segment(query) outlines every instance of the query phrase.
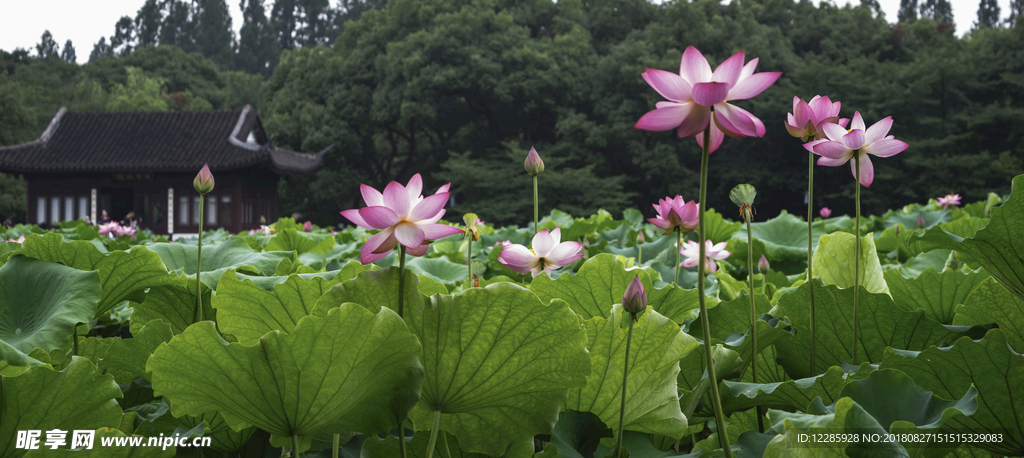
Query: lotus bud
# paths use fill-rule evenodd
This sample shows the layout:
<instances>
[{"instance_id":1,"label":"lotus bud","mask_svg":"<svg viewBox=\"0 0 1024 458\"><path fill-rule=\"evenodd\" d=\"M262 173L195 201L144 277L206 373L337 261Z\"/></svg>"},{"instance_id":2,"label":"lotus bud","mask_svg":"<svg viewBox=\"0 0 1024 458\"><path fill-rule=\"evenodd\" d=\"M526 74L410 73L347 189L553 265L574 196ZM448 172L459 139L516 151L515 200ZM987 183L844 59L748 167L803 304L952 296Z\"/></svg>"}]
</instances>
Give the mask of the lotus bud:
<instances>
[{"instance_id":1,"label":"lotus bud","mask_svg":"<svg viewBox=\"0 0 1024 458\"><path fill-rule=\"evenodd\" d=\"M313 226L311 222L310 221L306 221L303 226L303 230L306 232L312 232L313 228Z\"/></svg>"},{"instance_id":2,"label":"lotus bud","mask_svg":"<svg viewBox=\"0 0 1024 458\"><path fill-rule=\"evenodd\" d=\"M196 191L204 195L209 194L214 189L215 181L207 163L200 171L195 178L193 184Z\"/></svg>"},{"instance_id":3,"label":"lotus bud","mask_svg":"<svg viewBox=\"0 0 1024 458\"><path fill-rule=\"evenodd\" d=\"M266 225L266 220L265 216L261 215L260 218L260 224L262 225Z\"/></svg>"},{"instance_id":4,"label":"lotus bud","mask_svg":"<svg viewBox=\"0 0 1024 458\"><path fill-rule=\"evenodd\" d=\"M923 228L925 225L925 221L923 217L923 215L919 215L917 222L919 228Z\"/></svg>"},{"instance_id":5,"label":"lotus bud","mask_svg":"<svg viewBox=\"0 0 1024 458\"><path fill-rule=\"evenodd\" d=\"M636 241L637 244L641 244L645 242L645 239L644 232L642 231L637 232Z\"/></svg>"},{"instance_id":6,"label":"lotus bud","mask_svg":"<svg viewBox=\"0 0 1024 458\"><path fill-rule=\"evenodd\" d=\"M827 207L823 207L820 211L820 216L823 218L829 218L832 213L832 211Z\"/></svg>"},{"instance_id":7,"label":"lotus bud","mask_svg":"<svg viewBox=\"0 0 1024 458\"><path fill-rule=\"evenodd\" d=\"M532 147L525 161L524 165L527 172L532 176L536 176L544 171L544 164L535 148Z\"/></svg>"},{"instance_id":8,"label":"lotus bud","mask_svg":"<svg viewBox=\"0 0 1024 458\"><path fill-rule=\"evenodd\" d=\"M626 288L623 298L622 303L623 310L631 314L635 321L637 314L642 313L646 308L648 301L646 293L638 276L635 277Z\"/></svg>"},{"instance_id":9,"label":"lotus bud","mask_svg":"<svg viewBox=\"0 0 1024 458\"><path fill-rule=\"evenodd\" d=\"M898 225L896 226L895 227L895 235L899 235L901 231L901 227L902 226Z\"/></svg>"},{"instance_id":10,"label":"lotus bud","mask_svg":"<svg viewBox=\"0 0 1024 458\"><path fill-rule=\"evenodd\" d=\"M770 264L769 263L764 255L761 255L761 256L758 262L758 271L763 274L767 272L770 268Z\"/></svg>"}]
</instances>

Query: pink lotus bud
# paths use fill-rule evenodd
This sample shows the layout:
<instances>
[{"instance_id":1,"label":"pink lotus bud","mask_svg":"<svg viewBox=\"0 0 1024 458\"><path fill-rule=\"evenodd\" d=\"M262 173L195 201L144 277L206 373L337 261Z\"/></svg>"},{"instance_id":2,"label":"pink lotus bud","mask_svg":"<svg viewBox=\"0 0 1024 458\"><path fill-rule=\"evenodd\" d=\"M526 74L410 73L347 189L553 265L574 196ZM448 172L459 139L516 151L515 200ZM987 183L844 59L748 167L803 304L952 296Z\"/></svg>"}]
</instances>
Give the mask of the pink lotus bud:
<instances>
[{"instance_id":1,"label":"pink lotus bud","mask_svg":"<svg viewBox=\"0 0 1024 458\"><path fill-rule=\"evenodd\" d=\"M313 226L311 222L310 221L306 221L303 226L303 230L306 232L310 232L313 230Z\"/></svg>"},{"instance_id":2,"label":"pink lotus bud","mask_svg":"<svg viewBox=\"0 0 1024 458\"><path fill-rule=\"evenodd\" d=\"M260 223L261 225L265 225L266 224L266 220L265 216L261 215L260 218Z\"/></svg>"},{"instance_id":3,"label":"pink lotus bud","mask_svg":"<svg viewBox=\"0 0 1024 458\"><path fill-rule=\"evenodd\" d=\"M214 189L215 181L207 163L199 172L193 182L194 188L201 194L205 195L209 193Z\"/></svg>"},{"instance_id":4,"label":"pink lotus bud","mask_svg":"<svg viewBox=\"0 0 1024 458\"><path fill-rule=\"evenodd\" d=\"M763 255L762 254L758 262L758 271L761 273L765 273L770 269L770 265L765 256Z\"/></svg>"},{"instance_id":5,"label":"pink lotus bud","mask_svg":"<svg viewBox=\"0 0 1024 458\"><path fill-rule=\"evenodd\" d=\"M820 216L823 218L829 218L832 212L828 207L823 207L820 211Z\"/></svg>"},{"instance_id":6,"label":"pink lotus bud","mask_svg":"<svg viewBox=\"0 0 1024 458\"><path fill-rule=\"evenodd\" d=\"M536 176L544 171L544 164L535 148L532 147L525 161L524 165L527 172L532 176Z\"/></svg>"},{"instance_id":7,"label":"pink lotus bud","mask_svg":"<svg viewBox=\"0 0 1024 458\"><path fill-rule=\"evenodd\" d=\"M925 219L924 221L923 215L919 215L917 222L919 228L920 226L922 229L925 225Z\"/></svg>"},{"instance_id":8,"label":"pink lotus bud","mask_svg":"<svg viewBox=\"0 0 1024 458\"><path fill-rule=\"evenodd\" d=\"M637 244L641 244L645 242L645 237L643 231L639 231L636 238L636 242Z\"/></svg>"},{"instance_id":9,"label":"pink lotus bud","mask_svg":"<svg viewBox=\"0 0 1024 458\"><path fill-rule=\"evenodd\" d=\"M632 314L635 320L636 315L643 312L646 308L648 301L646 293L637 275L626 288L622 301L623 310Z\"/></svg>"}]
</instances>

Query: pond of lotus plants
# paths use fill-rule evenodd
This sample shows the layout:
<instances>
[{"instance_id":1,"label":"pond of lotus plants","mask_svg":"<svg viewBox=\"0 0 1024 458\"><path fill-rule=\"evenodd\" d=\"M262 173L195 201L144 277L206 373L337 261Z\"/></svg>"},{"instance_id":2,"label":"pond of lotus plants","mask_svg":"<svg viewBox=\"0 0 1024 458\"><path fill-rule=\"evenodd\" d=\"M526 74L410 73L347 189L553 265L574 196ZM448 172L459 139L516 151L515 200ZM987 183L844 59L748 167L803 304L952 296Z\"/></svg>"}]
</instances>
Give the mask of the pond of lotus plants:
<instances>
[{"instance_id":1,"label":"pond of lotus plants","mask_svg":"<svg viewBox=\"0 0 1024 458\"><path fill-rule=\"evenodd\" d=\"M495 227L468 213L458 222L444 220L449 185L425 194L421 175L379 189L361 186L365 206L341 212L354 226L339 232L286 218L236 235L220 230L173 242L146 232L69 222L49 231L19 224L3 233L0 257L0 456L451 457L547 457L1018 456L1024 454L1024 211L1024 174L1014 179L1010 195L964 204L956 194L873 215L836 215L826 208L756 221L756 189L740 184L729 195L736 208L703 208L710 156L725 137L760 137L766 128L757 117L727 102L754 97L777 80L778 73L756 73L740 52L712 70L697 50L686 49L679 74L649 68L642 77L667 100L637 121L637 129L674 130L679 137L696 137L703 157L699 197L665 196L646 219L639 210L574 216L554 209L541 218L536 196L545 165L534 149L524 163L534 183L535 210L527 227ZM859 114L840 120L839 103L819 96L808 102L796 98L786 126L808 151L810 190L814 165L850 165L858 196L874 179L869 155L888 157L908 147L889 135L890 117L868 127ZM194 181L200 194L214 189L214 177L206 167ZM92 447L72 443L80 432L96 438ZM195 438L209 438L209 447L191 447Z\"/></svg>"}]
</instances>

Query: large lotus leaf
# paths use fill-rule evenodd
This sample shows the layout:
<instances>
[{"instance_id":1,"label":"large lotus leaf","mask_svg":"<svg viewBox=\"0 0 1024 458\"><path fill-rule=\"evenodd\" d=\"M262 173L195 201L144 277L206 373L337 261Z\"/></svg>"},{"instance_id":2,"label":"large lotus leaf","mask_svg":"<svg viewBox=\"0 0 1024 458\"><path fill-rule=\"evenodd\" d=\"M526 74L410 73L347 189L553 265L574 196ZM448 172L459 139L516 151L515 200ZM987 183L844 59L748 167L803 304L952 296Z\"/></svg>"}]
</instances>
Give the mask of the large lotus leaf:
<instances>
[{"instance_id":1,"label":"large lotus leaf","mask_svg":"<svg viewBox=\"0 0 1024 458\"><path fill-rule=\"evenodd\" d=\"M339 260L352 257L358 254L361 247L361 243L352 242L344 244L336 244L330 250L323 253L316 253L310 252L298 254L298 260L303 264L309 266L315 269L324 269L334 260Z\"/></svg>"},{"instance_id":2,"label":"large lotus leaf","mask_svg":"<svg viewBox=\"0 0 1024 458\"><path fill-rule=\"evenodd\" d=\"M0 339L0 376L8 376L8 377L20 375L30 367L45 365L46 363L33 358L9 345Z\"/></svg>"},{"instance_id":3,"label":"large lotus leaf","mask_svg":"<svg viewBox=\"0 0 1024 458\"><path fill-rule=\"evenodd\" d=\"M357 304L349 304L330 311L325 317L305 316L290 334L268 333L253 347L223 341L212 322L197 323L158 348L150 358L145 369L152 372L154 394L167 397L175 416L196 415L215 410L221 413L233 430L255 425L280 439L297 436L305 443L317 432L363 431L369 434L387 432L417 399L423 371L417 358L421 350L417 341L394 311L382 310L375 315Z\"/></svg>"},{"instance_id":4,"label":"large lotus leaf","mask_svg":"<svg viewBox=\"0 0 1024 458\"><path fill-rule=\"evenodd\" d=\"M851 437L850 432L856 432L858 438L864 434L884 436L887 432L882 425L851 398L845 397L838 400L834 406L826 408L818 402L815 410L809 413L769 410L768 415L772 422L772 429L781 434L768 443L763 458L799 457L909 457L907 451L897 443L876 441L825 441L810 443L807 437ZM846 436L826 436L829 434L849 434Z\"/></svg>"},{"instance_id":5,"label":"large lotus leaf","mask_svg":"<svg viewBox=\"0 0 1024 458\"><path fill-rule=\"evenodd\" d=\"M1024 455L1024 423L1021 419L1021 414L1024 410L1024 357L1009 347L1004 332L998 328L989 331L983 339L976 341L966 338L958 339L953 346L942 349L932 347L920 352L905 352L887 351L880 367L896 369L909 375L916 384L942 398L958 399L974 387L977 391L978 410L970 417L959 417L944 425L958 433L992 433L1003 434L1003 443L981 442L972 445L994 453L1012 456Z\"/></svg>"},{"instance_id":6,"label":"large lotus leaf","mask_svg":"<svg viewBox=\"0 0 1024 458\"><path fill-rule=\"evenodd\" d=\"M239 280L233 270L229 269L218 284L216 294L212 299L212 307L217 310L217 326L223 332L233 335L239 343L247 346L254 345L265 333L276 330L290 333L301 318L311 315L315 304L330 288L339 283L341 279L326 279L315 276L306 281L295 274L290 275L284 283L277 284L272 291L267 291L249 280Z\"/></svg>"},{"instance_id":7,"label":"large lotus leaf","mask_svg":"<svg viewBox=\"0 0 1024 458\"><path fill-rule=\"evenodd\" d=\"M614 432L607 426L594 414L590 412L580 412L570 409L561 413L558 420L551 433L551 441L560 456L564 458L577 458L592 457L597 449L602 438L614 438Z\"/></svg>"},{"instance_id":8,"label":"large lotus leaf","mask_svg":"<svg viewBox=\"0 0 1024 458\"><path fill-rule=\"evenodd\" d=\"M938 249L927 252L924 252L908 260L903 267L896 268L904 277L911 278L916 278L929 268L941 272L946 268L946 264L952 251L947 249Z\"/></svg>"},{"instance_id":9,"label":"large lotus leaf","mask_svg":"<svg viewBox=\"0 0 1024 458\"><path fill-rule=\"evenodd\" d=\"M100 300L94 312L95 317L101 317L113 306L129 298L131 294L156 286L168 284L174 281L173 276L168 275L168 271L159 257L153 251L141 246L132 247L130 251L115 251L108 254L100 251L92 243L85 241L66 242L59 234L49 233L42 236L32 236L28 237L19 253L38 260L59 263L79 270L90 271L97 271L102 293Z\"/></svg>"},{"instance_id":10,"label":"large lotus leaf","mask_svg":"<svg viewBox=\"0 0 1024 458\"><path fill-rule=\"evenodd\" d=\"M363 271L354 278L340 283L327 290L319 300L315 303L311 314L319 316L325 316L329 310L347 302L360 304L372 312L376 313L382 308L389 308L397 312L398 308L399 275L400 269L396 267L389 267L381 270ZM404 296L403 315L408 316L410 308L418 308L423 306L423 297L418 289L419 283L418 277L409 270L404 270Z\"/></svg>"},{"instance_id":11,"label":"large lotus leaf","mask_svg":"<svg viewBox=\"0 0 1024 458\"><path fill-rule=\"evenodd\" d=\"M624 265L612 254L603 253L593 257L586 261L575 275L562 275L554 281L544 274L534 278L529 288L545 303L555 299L565 300L571 309L585 319L596 317L608 317L613 304L621 303L626 287L638 275L646 291L653 290L649 276L646 271L639 269L627 271Z\"/></svg>"},{"instance_id":12,"label":"large lotus leaf","mask_svg":"<svg viewBox=\"0 0 1024 458\"><path fill-rule=\"evenodd\" d=\"M242 266L254 268L258 273L266 276L274 274L280 261L285 258L292 260L295 252L272 251L262 252L253 250L241 237L232 237L220 244L203 246L200 280L212 289L216 289L217 283L224 272L231 268L241 270ZM173 243L152 244L149 248L156 252L169 270L175 271L180 270L194 279L198 257L198 246Z\"/></svg>"},{"instance_id":13,"label":"large lotus leaf","mask_svg":"<svg viewBox=\"0 0 1024 458\"><path fill-rule=\"evenodd\" d=\"M751 224L751 235L764 243L768 259L775 261L798 261L807 259L807 222L783 210L779 216L764 222L756 222ZM812 249L816 246L819 238L824 233L821 225L812 225ZM745 228L735 232L732 237L746 240L747 234Z\"/></svg>"},{"instance_id":14,"label":"large lotus leaf","mask_svg":"<svg viewBox=\"0 0 1024 458\"><path fill-rule=\"evenodd\" d=\"M707 209L704 214L706 235L704 239L710 239L715 243L725 242L736 236L740 230L744 234L743 238L745 241L745 230L742 222L727 221L723 215L719 214L713 209Z\"/></svg>"},{"instance_id":15,"label":"large lotus leaf","mask_svg":"<svg viewBox=\"0 0 1024 458\"><path fill-rule=\"evenodd\" d=\"M325 253L330 251L336 244L334 237L328 234L299 232L293 229L285 229L277 232L264 247L264 251L281 251L288 252L293 251L299 254L310 253Z\"/></svg>"},{"instance_id":16,"label":"large lotus leaf","mask_svg":"<svg viewBox=\"0 0 1024 458\"><path fill-rule=\"evenodd\" d=\"M296 274L301 280L310 280L315 277L345 281L355 278L358 274L364 271L378 269L372 264L364 265L359 262L353 260L340 267L340 269L323 272L307 273ZM288 275L280 276L264 276L250 275L240 272L234 272L238 280L248 280L260 287L268 291L272 291L276 286L285 282L290 278Z\"/></svg>"},{"instance_id":17,"label":"large lotus leaf","mask_svg":"<svg viewBox=\"0 0 1024 458\"><path fill-rule=\"evenodd\" d=\"M430 258L422 257L414 257L407 260L406 267L413 272L427 277L439 283L449 285L466 280L468 275L468 269L466 265L450 261L447 257Z\"/></svg>"},{"instance_id":18,"label":"large lotus leaf","mask_svg":"<svg viewBox=\"0 0 1024 458\"><path fill-rule=\"evenodd\" d=\"M161 343L170 341L172 337L170 325L158 320L144 325L139 332L129 339L120 339L114 342L104 356L98 363L100 369L114 376L116 381L121 384L130 384L136 377L141 377L148 381L152 379L146 369L146 364L149 357Z\"/></svg>"},{"instance_id":19,"label":"large lotus leaf","mask_svg":"<svg viewBox=\"0 0 1024 458\"><path fill-rule=\"evenodd\" d=\"M120 425L122 411L115 398L121 397L121 391L111 376L99 373L95 365L83 358L74 357L68 367L58 373L47 366L33 366L17 377L0 377L0 457L22 456L25 451L15 449L18 430L39 430L46 431L57 429L66 431L107 427L114 428Z\"/></svg>"},{"instance_id":20,"label":"large lotus leaf","mask_svg":"<svg viewBox=\"0 0 1024 458\"><path fill-rule=\"evenodd\" d=\"M88 323L93 317L101 295L99 278L96 272L86 272L52 262L45 262L16 255L0 268L0 339L15 349L26 354L37 348L47 351L62 347L69 339L77 323Z\"/></svg>"},{"instance_id":21,"label":"large lotus leaf","mask_svg":"<svg viewBox=\"0 0 1024 458\"><path fill-rule=\"evenodd\" d=\"M910 213L894 213L885 218L884 223L885 227L892 227L901 224L906 228L915 229L919 228L918 224L919 218L924 219L924 226L920 228L930 228L938 224L948 222L952 220L950 209L929 210L921 208L918 211Z\"/></svg>"},{"instance_id":22,"label":"large lotus leaf","mask_svg":"<svg viewBox=\"0 0 1024 458\"><path fill-rule=\"evenodd\" d=\"M421 431L432 424L435 410L441 410L440 428L457 436L465 451L499 455L510 445L550 431L565 401L570 388L583 386L592 366L586 350L586 335L577 317L562 300L546 305L528 290L509 283L500 283L468 290L457 296L434 295L428 305L407 309L406 320L423 345L423 361L426 372L421 398L409 416Z\"/></svg>"},{"instance_id":23,"label":"large lotus leaf","mask_svg":"<svg viewBox=\"0 0 1024 458\"><path fill-rule=\"evenodd\" d=\"M392 458L400 456L400 449L397 436L389 435L382 439L378 437L367 437L363 443L359 454L359 458ZM432 457L441 458L491 458L491 456L480 453L467 451L463 449L454 435L441 431L438 435ZM406 452L406 458L426 458L429 444L430 431L419 431L410 438L407 435ZM508 446L502 453L492 456L498 458L535 458L533 440L533 438ZM332 456L326 453L320 456ZM341 456L346 456L343 452Z\"/></svg>"},{"instance_id":24,"label":"large lotus leaf","mask_svg":"<svg viewBox=\"0 0 1024 458\"><path fill-rule=\"evenodd\" d=\"M627 247L620 247L610 243L605 249L605 252L630 258L639 258L638 260L644 263L650 262L664 252L669 253L674 253L676 238L674 234L664 236L658 235L638 246L635 243Z\"/></svg>"},{"instance_id":25,"label":"large lotus leaf","mask_svg":"<svg viewBox=\"0 0 1024 458\"><path fill-rule=\"evenodd\" d=\"M696 288L687 290L675 285L669 284L661 288L647 291L649 300L648 305L661 314L669 318L681 326L687 318L695 318L699 309L699 295ZM719 301L714 297L706 297L706 306L713 309Z\"/></svg>"},{"instance_id":26,"label":"large lotus leaf","mask_svg":"<svg viewBox=\"0 0 1024 458\"><path fill-rule=\"evenodd\" d=\"M848 372L838 366L832 366L823 374L803 379L772 383L743 383L726 380L722 382L732 396L722 395L722 405L725 412L731 412L744 410L757 406L764 406L777 409L802 409L816 398L821 398L823 402L833 403L840 398L843 390L848 384L868 376L872 369L863 363L855 372Z\"/></svg>"},{"instance_id":27,"label":"large lotus leaf","mask_svg":"<svg viewBox=\"0 0 1024 458\"><path fill-rule=\"evenodd\" d=\"M954 325L979 325L996 324L1005 334L1011 346L1020 351L1024 351L1024 299L1013 295L1009 290L990 277L980 283L963 304L956 307L956 314L952 321Z\"/></svg>"},{"instance_id":28,"label":"large lotus leaf","mask_svg":"<svg viewBox=\"0 0 1024 458\"><path fill-rule=\"evenodd\" d=\"M842 288L853 288L855 272L853 268L855 261L854 257L856 237L852 234L844 232L839 232L831 234L822 235L812 258L814 276L821 279L825 285L836 285ZM874 240L871 233L861 237L861 246L859 283L868 291L874 293L889 293L889 289L883 277L880 263L875 250Z\"/></svg>"},{"instance_id":29,"label":"large lotus leaf","mask_svg":"<svg viewBox=\"0 0 1024 458\"><path fill-rule=\"evenodd\" d=\"M916 385L911 377L897 370L885 369L871 372L869 376L846 385L839 397L850 397L874 417L882 425L891 431L916 428L935 430L954 417L973 414L978 406L975 399L976 391L970 389L958 399L946 400L940 398Z\"/></svg>"},{"instance_id":30,"label":"large lotus leaf","mask_svg":"<svg viewBox=\"0 0 1024 458\"><path fill-rule=\"evenodd\" d=\"M629 372L626 387L626 405L622 429L680 438L685 434L688 424L680 408L677 391L677 377L679 373L679 361L699 347L697 341L680 330L677 324L648 307L634 325L629 358ZM623 372L626 354L626 344L630 315L623 313L620 304L612 308L610 318L595 317L585 322L592 365L592 370L585 387L570 390L567 408L596 414L608 427L618 431L621 404Z\"/></svg>"},{"instance_id":31,"label":"large lotus leaf","mask_svg":"<svg viewBox=\"0 0 1024 458\"><path fill-rule=\"evenodd\" d=\"M990 276L985 270L971 271L948 269L940 272L930 268L925 270L915 279L907 279L896 269L887 270L883 274L895 304L904 310L911 311L923 309L928 317L940 323L949 324L953 322L954 310L959 304L963 304L974 289Z\"/></svg>"},{"instance_id":32,"label":"large lotus leaf","mask_svg":"<svg viewBox=\"0 0 1024 458\"><path fill-rule=\"evenodd\" d=\"M912 244L908 245L906 241L915 231L911 230L907 230L901 225L896 226L884 229L879 236L873 240L880 258L884 254L888 254L890 259L900 262L905 262L921 253L920 248L918 244Z\"/></svg>"},{"instance_id":33,"label":"large lotus leaf","mask_svg":"<svg viewBox=\"0 0 1024 458\"><path fill-rule=\"evenodd\" d=\"M982 266L1013 293L1019 297L1024 298L1024 196L1024 174L1013 178L1011 196L1003 205L991 209L991 219L988 225L969 239L955 235L942 228L934 228L914 239L920 242L922 251L928 251L938 248L951 249L971 257Z\"/></svg>"},{"instance_id":34,"label":"large lotus leaf","mask_svg":"<svg viewBox=\"0 0 1024 458\"><path fill-rule=\"evenodd\" d=\"M239 431L234 431L219 412L210 411L198 416L184 416L177 419L178 423L192 431L202 431L201 436L208 436L211 440L211 449L229 452L239 451L257 429L252 427L243 429Z\"/></svg>"},{"instance_id":35,"label":"large lotus leaf","mask_svg":"<svg viewBox=\"0 0 1024 458\"><path fill-rule=\"evenodd\" d=\"M964 329L956 330L950 329L926 317L924 311L908 312L896 307L889 295L866 292L862 287L859 297L859 317L858 362L881 362L885 347L918 351L944 342L951 342L963 335ZM824 373L829 367L852 361L853 325L853 290L817 283L814 288L816 315L816 374ZM814 375L809 373L809 286L805 284L780 299L778 305L771 311L773 316L787 318L795 334L784 334L776 342L780 363L793 378L802 378Z\"/></svg>"},{"instance_id":36,"label":"large lotus leaf","mask_svg":"<svg viewBox=\"0 0 1024 458\"><path fill-rule=\"evenodd\" d=\"M734 265L739 269L748 270L747 260L748 244L745 234L743 238L733 238L729 240L726 248L732 255L728 258L730 264ZM757 264L762 256L766 256L767 251L764 243L756 238L752 238L752 257L754 264L754 270L756 273Z\"/></svg>"},{"instance_id":37,"label":"large lotus leaf","mask_svg":"<svg viewBox=\"0 0 1024 458\"><path fill-rule=\"evenodd\" d=\"M139 332L143 326L153 320L159 319L170 325L174 334L180 333L193 323L196 300L196 283L194 278L172 274L176 283L151 287L146 293L142 303L131 302L132 312L131 317L130 330L133 334ZM211 306L212 291L205 284L201 284L202 296L203 316L205 320L214 320L216 315Z\"/></svg>"},{"instance_id":38,"label":"large lotus leaf","mask_svg":"<svg viewBox=\"0 0 1024 458\"><path fill-rule=\"evenodd\" d=\"M176 447L148 446L148 438L137 435L128 435L118 429L112 428L100 428L95 431L92 449L72 450L68 448L60 448L53 450L44 446L37 450L30 450L23 456L27 458L170 458L176 456ZM138 446L129 445L132 438L142 439ZM67 443L64 447L69 447L71 443L71 432L68 430ZM102 446L105 440L114 444L110 446Z\"/></svg>"}]
</instances>

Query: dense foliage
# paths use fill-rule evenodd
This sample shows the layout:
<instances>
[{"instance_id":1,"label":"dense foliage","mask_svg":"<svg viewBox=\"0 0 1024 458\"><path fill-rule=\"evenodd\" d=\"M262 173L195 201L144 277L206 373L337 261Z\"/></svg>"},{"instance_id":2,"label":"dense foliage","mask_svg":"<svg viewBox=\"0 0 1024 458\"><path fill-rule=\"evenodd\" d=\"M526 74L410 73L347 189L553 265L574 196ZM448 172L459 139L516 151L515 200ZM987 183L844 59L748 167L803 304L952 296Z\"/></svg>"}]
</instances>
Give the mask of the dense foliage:
<instances>
[{"instance_id":1,"label":"dense foliage","mask_svg":"<svg viewBox=\"0 0 1024 458\"><path fill-rule=\"evenodd\" d=\"M585 241L584 258L551 274L524 278L498 261L504 242L524 243L533 232L514 226L476 225L477 244L455 235L432 242L424 257L410 258L403 272L394 252L373 264L358 263L359 250L373 232L358 228L337 232L285 219L248 233L207 232L198 273L196 239L172 242L145 232L105 237L81 220L50 231L20 224L0 236L0 346L0 450L4 456L45 456L52 451L17 448L17 431L95 429L98 437L212 437L204 456L280 456L282 446L328 457L336 445L349 457L398 455L397 419L405 418L408 456L424 456L431 430L440 431L435 456L606 457L622 419L623 443L633 457L715 456L720 432L711 419L708 381L696 317L699 294L707 295L722 406L729 415L725 431L739 456L788 456L801 451L820 456L979 456L1024 454L1024 426L1015 420L1024 410L1024 263L1024 204L1024 174L1014 179L1013 195L945 209L933 200L864 218L866 255L861 270L859 365L851 365L853 220L840 216L814 221L815 299L819 312L816 367L809 368L805 222L789 214L753 224L751 242L741 224L710 210L706 215L707 234L730 250L704 292L695 289L696 271L687 269L678 285L667 282L674 273L674 240L630 208L620 220L603 211L583 219L555 210L541 221L540 229L560 228L563 240ZM801 433L976 434L974 443L922 443L909 439L846 440L811 447L798 441ZM629 316L620 304L631 281L643 286L647 306L633 325L624 415L619 416ZM747 276L754 273L758 358L752 359ZM173 456L189 448L122 447L117 456ZM760 274L746 266L747 246L771 264ZM207 321L192 320L199 294ZM108 456L112 449L99 447L81 456ZM480 286L467 276L467 262L471 262ZM751 383L752 364L757 365L761 380ZM404 290L404 316L396 298Z\"/></svg>"},{"instance_id":2,"label":"dense foliage","mask_svg":"<svg viewBox=\"0 0 1024 458\"><path fill-rule=\"evenodd\" d=\"M959 192L971 200L1008 190L1009 178L1024 172L1021 156L1024 139L1024 27L993 21L992 2L981 2L978 25L945 23L948 1L906 2L912 14L892 26L869 1L852 8L787 0L706 1L650 3L644 0L443 0L345 1L334 7L325 0L246 1L244 25L237 39L222 33L230 19L221 15L223 0L193 2L148 0L136 16L119 20L109 50L98 50L89 64L78 66L53 57L57 47L52 36L44 36L36 57L24 51L0 52L0 144L34 140L60 105L76 110L227 109L256 105L276 144L304 152L337 145L314 180L282 180L283 215L297 210L325 225L342 222L337 212L357 204L356 183L378 186L424 171L429 183L453 181L457 212L471 211L490 221L522 223L531 202L516 189L530 182L503 178L503 172L534 145L550 164L542 205L583 214L603 207L615 214L628 207L641 207L667 194L693 195L697 187L697 147L666 134L636 131L632 125L659 100L639 76L646 68L673 69L686 45L698 46L715 64L739 49L760 58L759 70L785 72L777 84L744 107L765 121L768 133L761 142L726 142L714 159L710 205L723 206L728 189L737 182L750 182L768 196L758 207L762 214L799 213L803 198L804 150L781 128L794 93L805 99L821 93L843 102L844 116L859 110L869 122L891 114L895 120L893 134L914 146L877 170L879 181L862 197L866 210L877 212L936 195ZM824 168L815 197L819 204L850 213L853 188L820 185L844 178L845 170ZM0 213L19 215L23 208L4 205ZM148 80L128 77L133 66Z\"/></svg>"}]
</instances>

